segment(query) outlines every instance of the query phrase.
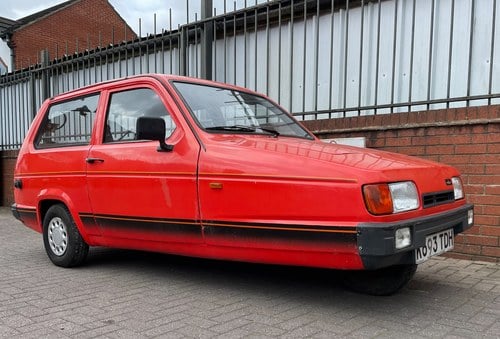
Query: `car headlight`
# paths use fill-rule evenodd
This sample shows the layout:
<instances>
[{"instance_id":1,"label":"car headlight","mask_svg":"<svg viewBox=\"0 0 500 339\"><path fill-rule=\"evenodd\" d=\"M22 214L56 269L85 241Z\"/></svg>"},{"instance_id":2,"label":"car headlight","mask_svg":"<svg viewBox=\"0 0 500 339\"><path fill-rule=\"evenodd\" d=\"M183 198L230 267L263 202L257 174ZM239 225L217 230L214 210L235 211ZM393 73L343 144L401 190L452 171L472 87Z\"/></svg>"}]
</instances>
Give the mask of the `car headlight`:
<instances>
[{"instance_id":1,"label":"car headlight","mask_svg":"<svg viewBox=\"0 0 500 339\"><path fill-rule=\"evenodd\" d=\"M463 199L464 197L464 192L462 182L460 178L458 177L452 177L451 179L453 187L454 192L454 196L455 200Z\"/></svg>"},{"instance_id":2,"label":"car headlight","mask_svg":"<svg viewBox=\"0 0 500 339\"><path fill-rule=\"evenodd\" d=\"M419 201L418 192L415 184L409 180L404 182L388 183L367 185L363 186L363 193L366 206L369 212L376 215L396 213L417 209L420 205Z\"/></svg>"}]
</instances>

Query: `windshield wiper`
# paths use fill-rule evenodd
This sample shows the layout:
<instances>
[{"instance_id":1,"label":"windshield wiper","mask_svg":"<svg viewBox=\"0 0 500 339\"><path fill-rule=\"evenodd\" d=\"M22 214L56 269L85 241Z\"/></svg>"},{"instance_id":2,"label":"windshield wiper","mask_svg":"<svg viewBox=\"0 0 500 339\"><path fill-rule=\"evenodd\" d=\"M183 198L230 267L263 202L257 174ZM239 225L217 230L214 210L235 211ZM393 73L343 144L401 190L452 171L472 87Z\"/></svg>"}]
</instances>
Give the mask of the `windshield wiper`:
<instances>
[{"instance_id":1,"label":"windshield wiper","mask_svg":"<svg viewBox=\"0 0 500 339\"><path fill-rule=\"evenodd\" d=\"M224 131L249 132L257 132L257 130L260 130L267 133L271 134L275 137L279 136L281 134L275 130L268 128L264 128L257 126L235 125L231 125L229 126L218 126L208 127L204 128L207 130Z\"/></svg>"}]
</instances>

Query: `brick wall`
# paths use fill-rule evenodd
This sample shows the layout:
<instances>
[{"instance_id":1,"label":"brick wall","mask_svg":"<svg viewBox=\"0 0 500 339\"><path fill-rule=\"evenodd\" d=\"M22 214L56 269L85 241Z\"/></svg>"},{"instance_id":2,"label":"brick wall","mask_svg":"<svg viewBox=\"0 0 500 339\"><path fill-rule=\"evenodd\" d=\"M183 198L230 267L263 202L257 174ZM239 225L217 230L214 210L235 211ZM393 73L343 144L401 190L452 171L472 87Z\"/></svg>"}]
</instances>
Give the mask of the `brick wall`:
<instances>
[{"instance_id":1,"label":"brick wall","mask_svg":"<svg viewBox=\"0 0 500 339\"><path fill-rule=\"evenodd\" d=\"M308 121L304 124L321 138L358 137L366 137L367 147L376 148L426 158L455 166L462 174L468 201L475 204L475 226L464 234L457 237L454 252L448 255L459 258L472 259L500 262L500 105L464 108L360 117L326 120Z\"/></svg>"},{"instance_id":2,"label":"brick wall","mask_svg":"<svg viewBox=\"0 0 500 339\"><path fill-rule=\"evenodd\" d=\"M76 51L80 52L86 49L92 50L99 46L105 47L114 42L114 44L135 39L136 35L110 4L107 0L81 0L72 4L15 31L12 40L15 46L16 60L16 69L20 69L34 63L39 59L40 51L48 49L50 59L60 58L65 54L71 55Z\"/></svg>"},{"instance_id":3,"label":"brick wall","mask_svg":"<svg viewBox=\"0 0 500 339\"><path fill-rule=\"evenodd\" d=\"M10 206L13 202L13 174L17 156L18 151L0 151L0 185L1 191L0 202L0 206Z\"/></svg>"}]
</instances>

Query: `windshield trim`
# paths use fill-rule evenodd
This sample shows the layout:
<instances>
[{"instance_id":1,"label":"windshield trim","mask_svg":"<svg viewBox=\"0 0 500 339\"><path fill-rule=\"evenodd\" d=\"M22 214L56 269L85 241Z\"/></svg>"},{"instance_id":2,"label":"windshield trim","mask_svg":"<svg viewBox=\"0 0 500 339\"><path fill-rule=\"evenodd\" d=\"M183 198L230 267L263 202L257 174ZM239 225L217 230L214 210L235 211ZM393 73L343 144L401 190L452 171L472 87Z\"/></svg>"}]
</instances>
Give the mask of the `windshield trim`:
<instances>
[{"instance_id":1,"label":"windshield trim","mask_svg":"<svg viewBox=\"0 0 500 339\"><path fill-rule=\"evenodd\" d=\"M208 84L195 82L186 80L172 79L169 82L189 112L192 119L199 128L203 131L210 134L233 134L256 135L275 137L286 137L310 140L314 140L315 138L313 134L299 123L297 119L282 107L266 96L248 89L239 87L235 88L227 87L222 84ZM284 134L278 133L278 135L269 131L261 130L261 128L257 126L255 131L231 130L224 130L207 128L201 125L195 114L186 100L176 85L176 83L182 83L200 86L215 88L223 90L236 91L248 94L262 99L268 102L298 125L302 131L304 131L304 136Z\"/></svg>"}]
</instances>

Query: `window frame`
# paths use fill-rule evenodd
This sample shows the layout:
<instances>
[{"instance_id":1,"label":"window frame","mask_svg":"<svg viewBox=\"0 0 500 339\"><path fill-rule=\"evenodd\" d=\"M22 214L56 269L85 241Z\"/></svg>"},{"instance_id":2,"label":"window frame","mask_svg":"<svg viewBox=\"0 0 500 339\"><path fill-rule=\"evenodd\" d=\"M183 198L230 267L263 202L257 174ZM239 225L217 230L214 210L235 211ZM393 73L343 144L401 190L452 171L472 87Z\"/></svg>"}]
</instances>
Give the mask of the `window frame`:
<instances>
[{"instance_id":1,"label":"window frame","mask_svg":"<svg viewBox=\"0 0 500 339\"><path fill-rule=\"evenodd\" d=\"M91 145L95 127L97 123L98 117L99 103L102 97L102 91L95 91L97 92L88 93L76 96L63 100L59 101L51 102L43 114L43 116L39 125L37 131L33 140L33 147L37 150L41 150L59 148L89 146ZM86 142L68 143L64 143L42 144L41 141L43 137L43 134L47 132L45 128L48 123L48 117L53 107L74 101L83 100L90 97L97 97L95 111L89 113L95 115L91 123L89 138Z\"/></svg>"}]
</instances>

